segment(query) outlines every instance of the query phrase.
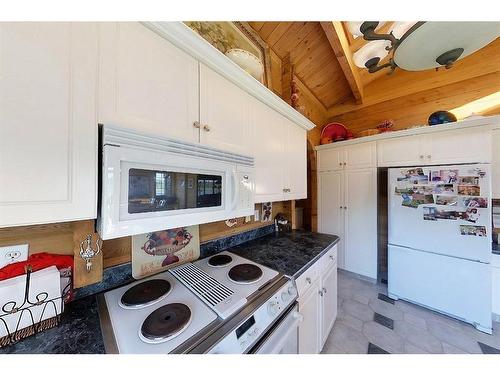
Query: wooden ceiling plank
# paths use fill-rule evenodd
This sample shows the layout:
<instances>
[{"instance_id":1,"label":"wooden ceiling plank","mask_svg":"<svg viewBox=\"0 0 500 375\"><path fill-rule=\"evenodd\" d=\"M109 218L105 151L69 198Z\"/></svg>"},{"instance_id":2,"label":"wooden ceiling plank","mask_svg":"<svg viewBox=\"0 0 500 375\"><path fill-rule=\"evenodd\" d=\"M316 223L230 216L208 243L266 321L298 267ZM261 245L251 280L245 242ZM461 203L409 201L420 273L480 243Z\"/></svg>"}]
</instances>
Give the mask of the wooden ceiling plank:
<instances>
[{"instance_id":1,"label":"wooden ceiling plank","mask_svg":"<svg viewBox=\"0 0 500 375\"><path fill-rule=\"evenodd\" d=\"M255 31L259 32L262 27L264 26L265 22L263 22L249 21L248 23Z\"/></svg>"},{"instance_id":2,"label":"wooden ceiling plank","mask_svg":"<svg viewBox=\"0 0 500 375\"><path fill-rule=\"evenodd\" d=\"M354 63L350 47L342 25L338 20L333 22L321 22L322 27L328 40L343 71L348 83L357 102L363 103L363 88L361 78L360 80L358 69Z\"/></svg>"},{"instance_id":3,"label":"wooden ceiling plank","mask_svg":"<svg viewBox=\"0 0 500 375\"><path fill-rule=\"evenodd\" d=\"M263 40L267 41L270 35L278 26L280 22L265 22L262 28L260 29L259 34Z\"/></svg>"},{"instance_id":4,"label":"wooden ceiling plank","mask_svg":"<svg viewBox=\"0 0 500 375\"><path fill-rule=\"evenodd\" d=\"M299 44L314 28L314 24L310 22L295 22L289 29L274 45L274 50L282 59L289 52L296 48Z\"/></svg>"},{"instance_id":5,"label":"wooden ceiling plank","mask_svg":"<svg viewBox=\"0 0 500 375\"><path fill-rule=\"evenodd\" d=\"M269 47L273 48L274 44L284 35L285 35L289 28L292 26L293 22L280 22L278 26L272 31L267 40Z\"/></svg>"}]
</instances>

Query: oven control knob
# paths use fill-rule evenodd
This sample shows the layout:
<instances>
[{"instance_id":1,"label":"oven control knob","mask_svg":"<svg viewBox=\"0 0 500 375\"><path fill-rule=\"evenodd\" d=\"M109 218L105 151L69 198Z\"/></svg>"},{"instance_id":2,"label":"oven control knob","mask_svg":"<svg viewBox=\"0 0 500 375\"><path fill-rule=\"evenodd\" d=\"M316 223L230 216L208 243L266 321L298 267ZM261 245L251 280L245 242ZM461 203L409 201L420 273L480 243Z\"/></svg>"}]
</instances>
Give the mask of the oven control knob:
<instances>
[{"instance_id":1,"label":"oven control knob","mask_svg":"<svg viewBox=\"0 0 500 375\"><path fill-rule=\"evenodd\" d=\"M272 316L276 316L279 311L279 307L277 302L272 301L268 303L268 313Z\"/></svg>"}]
</instances>

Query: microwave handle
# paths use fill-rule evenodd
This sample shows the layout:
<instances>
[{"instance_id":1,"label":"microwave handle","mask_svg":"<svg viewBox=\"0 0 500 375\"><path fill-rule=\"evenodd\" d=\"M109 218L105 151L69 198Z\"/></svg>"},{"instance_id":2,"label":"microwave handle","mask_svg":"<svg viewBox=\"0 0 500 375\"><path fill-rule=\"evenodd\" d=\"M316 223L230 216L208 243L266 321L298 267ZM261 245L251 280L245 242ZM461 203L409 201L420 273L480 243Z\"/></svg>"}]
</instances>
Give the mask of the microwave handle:
<instances>
[{"instance_id":1,"label":"microwave handle","mask_svg":"<svg viewBox=\"0 0 500 375\"><path fill-rule=\"evenodd\" d=\"M238 175L236 171L234 171L233 169L231 178L232 190L232 194L231 205L230 210L236 210L237 199L238 195L237 191L238 189L238 183L237 178L238 180Z\"/></svg>"}]
</instances>

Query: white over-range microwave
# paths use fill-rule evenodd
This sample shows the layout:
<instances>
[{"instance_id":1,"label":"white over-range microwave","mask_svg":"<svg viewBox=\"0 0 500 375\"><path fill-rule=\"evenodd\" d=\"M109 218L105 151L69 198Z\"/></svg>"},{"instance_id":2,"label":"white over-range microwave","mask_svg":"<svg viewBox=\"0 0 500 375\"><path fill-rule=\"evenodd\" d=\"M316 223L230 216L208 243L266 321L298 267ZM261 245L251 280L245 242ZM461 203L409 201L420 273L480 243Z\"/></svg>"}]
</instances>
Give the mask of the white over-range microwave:
<instances>
[{"instance_id":1,"label":"white over-range microwave","mask_svg":"<svg viewBox=\"0 0 500 375\"><path fill-rule=\"evenodd\" d=\"M100 135L101 169L99 178L100 190L100 212L97 223L99 233L102 239L107 239L234 218L244 216L253 215L255 190L254 175L254 162L252 157L222 151L202 145L166 138L109 125L100 125Z\"/></svg>"}]
</instances>

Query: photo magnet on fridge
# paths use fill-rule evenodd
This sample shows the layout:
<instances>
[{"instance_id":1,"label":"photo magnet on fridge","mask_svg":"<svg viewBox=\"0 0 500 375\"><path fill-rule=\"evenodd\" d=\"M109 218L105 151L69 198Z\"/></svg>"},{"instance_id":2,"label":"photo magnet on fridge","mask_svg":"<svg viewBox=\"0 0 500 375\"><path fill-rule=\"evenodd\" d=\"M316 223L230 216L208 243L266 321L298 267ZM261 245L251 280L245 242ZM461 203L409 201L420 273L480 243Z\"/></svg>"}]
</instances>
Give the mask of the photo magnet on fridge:
<instances>
[{"instance_id":1,"label":"photo magnet on fridge","mask_svg":"<svg viewBox=\"0 0 500 375\"><path fill-rule=\"evenodd\" d=\"M440 175L441 181L442 181L449 184L457 183L458 181L459 170L440 170Z\"/></svg>"},{"instance_id":2,"label":"photo magnet on fridge","mask_svg":"<svg viewBox=\"0 0 500 375\"><path fill-rule=\"evenodd\" d=\"M463 200L465 208L466 207L485 208L489 207L488 206L488 202L487 198L479 197L472 197L468 198L464 198Z\"/></svg>"},{"instance_id":3,"label":"photo magnet on fridge","mask_svg":"<svg viewBox=\"0 0 500 375\"><path fill-rule=\"evenodd\" d=\"M478 196L480 195L480 186L478 185L458 185L458 193L459 195Z\"/></svg>"},{"instance_id":4,"label":"photo magnet on fridge","mask_svg":"<svg viewBox=\"0 0 500 375\"><path fill-rule=\"evenodd\" d=\"M436 203L437 205L456 206L458 203L458 198L457 196L447 195L437 195L436 198Z\"/></svg>"},{"instance_id":5,"label":"photo magnet on fridge","mask_svg":"<svg viewBox=\"0 0 500 375\"><path fill-rule=\"evenodd\" d=\"M479 185L479 177L477 176L460 176L458 181L459 185Z\"/></svg>"},{"instance_id":6,"label":"photo magnet on fridge","mask_svg":"<svg viewBox=\"0 0 500 375\"><path fill-rule=\"evenodd\" d=\"M471 236L475 236L486 237L487 235L486 228L485 226L465 225L460 225L460 234L462 235Z\"/></svg>"}]
</instances>

